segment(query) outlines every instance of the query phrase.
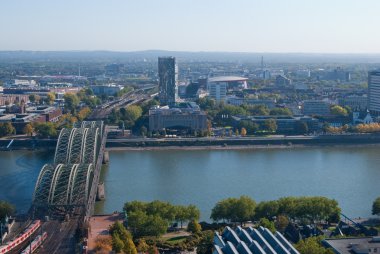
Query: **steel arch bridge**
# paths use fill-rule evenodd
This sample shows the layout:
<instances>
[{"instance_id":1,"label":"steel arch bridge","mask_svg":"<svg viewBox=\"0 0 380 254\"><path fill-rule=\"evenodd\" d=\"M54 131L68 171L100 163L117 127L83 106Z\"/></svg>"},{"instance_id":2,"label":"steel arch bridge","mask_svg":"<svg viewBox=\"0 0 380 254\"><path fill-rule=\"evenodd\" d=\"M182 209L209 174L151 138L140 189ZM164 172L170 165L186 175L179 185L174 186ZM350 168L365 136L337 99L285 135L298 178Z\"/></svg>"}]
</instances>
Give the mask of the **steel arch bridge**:
<instances>
[{"instance_id":1,"label":"steel arch bridge","mask_svg":"<svg viewBox=\"0 0 380 254\"><path fill-rule=\"evenodd\" d=\"M77 128L67 129L65 128L61 130L57 143L54 159L54 164L47 164L42 167L36 183L33 198L33 205L36 211L53 215L63 215L68 214L83 215L92 210L87 207L93 203L94 195L99 179L99 175L106 138L101 135L105 132L103 122L83 122L75 124Z\"/></svg>"}]
</instances>

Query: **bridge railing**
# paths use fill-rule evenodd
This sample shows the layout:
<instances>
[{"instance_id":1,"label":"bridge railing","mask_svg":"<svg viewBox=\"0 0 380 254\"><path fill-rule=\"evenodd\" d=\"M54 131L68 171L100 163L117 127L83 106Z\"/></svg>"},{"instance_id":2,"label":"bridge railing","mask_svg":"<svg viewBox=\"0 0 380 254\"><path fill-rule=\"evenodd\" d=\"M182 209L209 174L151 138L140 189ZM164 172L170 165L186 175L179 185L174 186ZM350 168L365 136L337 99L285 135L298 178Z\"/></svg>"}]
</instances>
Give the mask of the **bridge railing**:
<instances>
[{"instance_id":1,"label":"bridge railing","mask_svg":"<svg viewBox=\"0 0 380 254\"><path fill-rule=\"evenodd\" d=\"M99 152L95 167L94 172L93 180L89 196L85 214L85 220L89 219L92 214L93 214L94 210L95 201L98 187L100 174L104 155L107 138L108 131L106 127L104 127L103 134L101 141L100 149Z\"/></svg>"}]
</instances>

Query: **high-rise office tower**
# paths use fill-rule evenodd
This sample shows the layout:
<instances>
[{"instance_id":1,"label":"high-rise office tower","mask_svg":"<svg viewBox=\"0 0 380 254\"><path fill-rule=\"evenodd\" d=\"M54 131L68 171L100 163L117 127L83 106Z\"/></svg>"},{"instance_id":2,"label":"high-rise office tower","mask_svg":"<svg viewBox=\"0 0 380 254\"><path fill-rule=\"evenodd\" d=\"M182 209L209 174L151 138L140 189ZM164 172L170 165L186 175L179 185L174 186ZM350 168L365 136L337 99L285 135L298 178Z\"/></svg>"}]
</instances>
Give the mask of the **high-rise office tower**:
<instances>
[{"instance_id":1,"label":"high-rise office tower","mask_svg":"<svg viewBox=\"0 0 380 254\"><path fill-rule=\"evenodd\" d=\"M378 71L372 71L368 73L368 108L370 112L376 115L380 115L380 70L376 70Z\"/></svg>"},{"instance_id":2,"label":"high-rise office tower","mask_svg":"<svg viewBox=\"0 0 380 254\"><path fill-rule=\"evenodd\" d=\"M161 105L167 105L171 106L176 102L178 94L178 87L177 83L178 75L178 69L174 57L159 57L158 60L159 87L159 98Z\"/></svg>"}]
</instances>

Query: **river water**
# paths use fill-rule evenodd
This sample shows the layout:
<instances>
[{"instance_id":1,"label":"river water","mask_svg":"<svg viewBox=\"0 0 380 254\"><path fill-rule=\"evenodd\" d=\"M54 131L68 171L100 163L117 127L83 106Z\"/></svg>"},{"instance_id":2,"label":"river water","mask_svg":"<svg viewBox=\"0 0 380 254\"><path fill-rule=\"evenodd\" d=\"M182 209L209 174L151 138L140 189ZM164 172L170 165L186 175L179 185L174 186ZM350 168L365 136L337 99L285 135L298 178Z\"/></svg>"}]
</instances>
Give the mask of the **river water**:
<instances>
[{"instance_id":1,"label":"river water","mask_svg":"<svg viewBox=\"0 0 380 254\"><path fill-rule=\"evenodd\" d=\"M298 148L247 150L204 150L116 151L110 152L110 164L104 168L101 176L106 188L106 200L96 205L96 213L109 213L122 209L124 202L134 200L150 201L158 199L184 205L195 204L200 208L203 220L209 220L210 212L215 203L223 198L249 195L257 201L270 200L285 196L318 195L336 199L345 214L352 217L370 217L372 201L380 195L380 147L369 147ZM17 151L13 152L0 152L0 198L12 201L20 211L29 207L35 182L41 167L45 162L52 160L53 152L38 152Z\"/></svg>"}]
</instances>

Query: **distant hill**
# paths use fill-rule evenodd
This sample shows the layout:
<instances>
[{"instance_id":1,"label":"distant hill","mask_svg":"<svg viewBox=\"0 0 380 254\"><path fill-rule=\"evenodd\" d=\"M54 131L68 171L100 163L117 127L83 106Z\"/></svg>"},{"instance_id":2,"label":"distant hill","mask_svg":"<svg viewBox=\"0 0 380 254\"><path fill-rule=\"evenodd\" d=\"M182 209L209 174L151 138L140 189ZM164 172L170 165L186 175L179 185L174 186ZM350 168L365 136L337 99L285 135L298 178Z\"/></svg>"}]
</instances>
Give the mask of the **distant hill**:
<instances>
[{"instance_id":1,"label":"distant hill","mask_svg":"<svg viewBox=\"0 0 380 254\"><path fill-rule=\"evenodd\" d=\"M327 54L305 53L256 53L234 52L195 52L175 51L153 50L146 51L123 52L111 51L0 51L0 62L39 61L81 61L85 62L92 61L108 61L112 62L117 61L157 61L157 57L162 56L176 56L178 60L193 61L243 62L259 63L263 55L265 62L276 63L380 63L380 54Z\"/></svg>"}]
</instances>

